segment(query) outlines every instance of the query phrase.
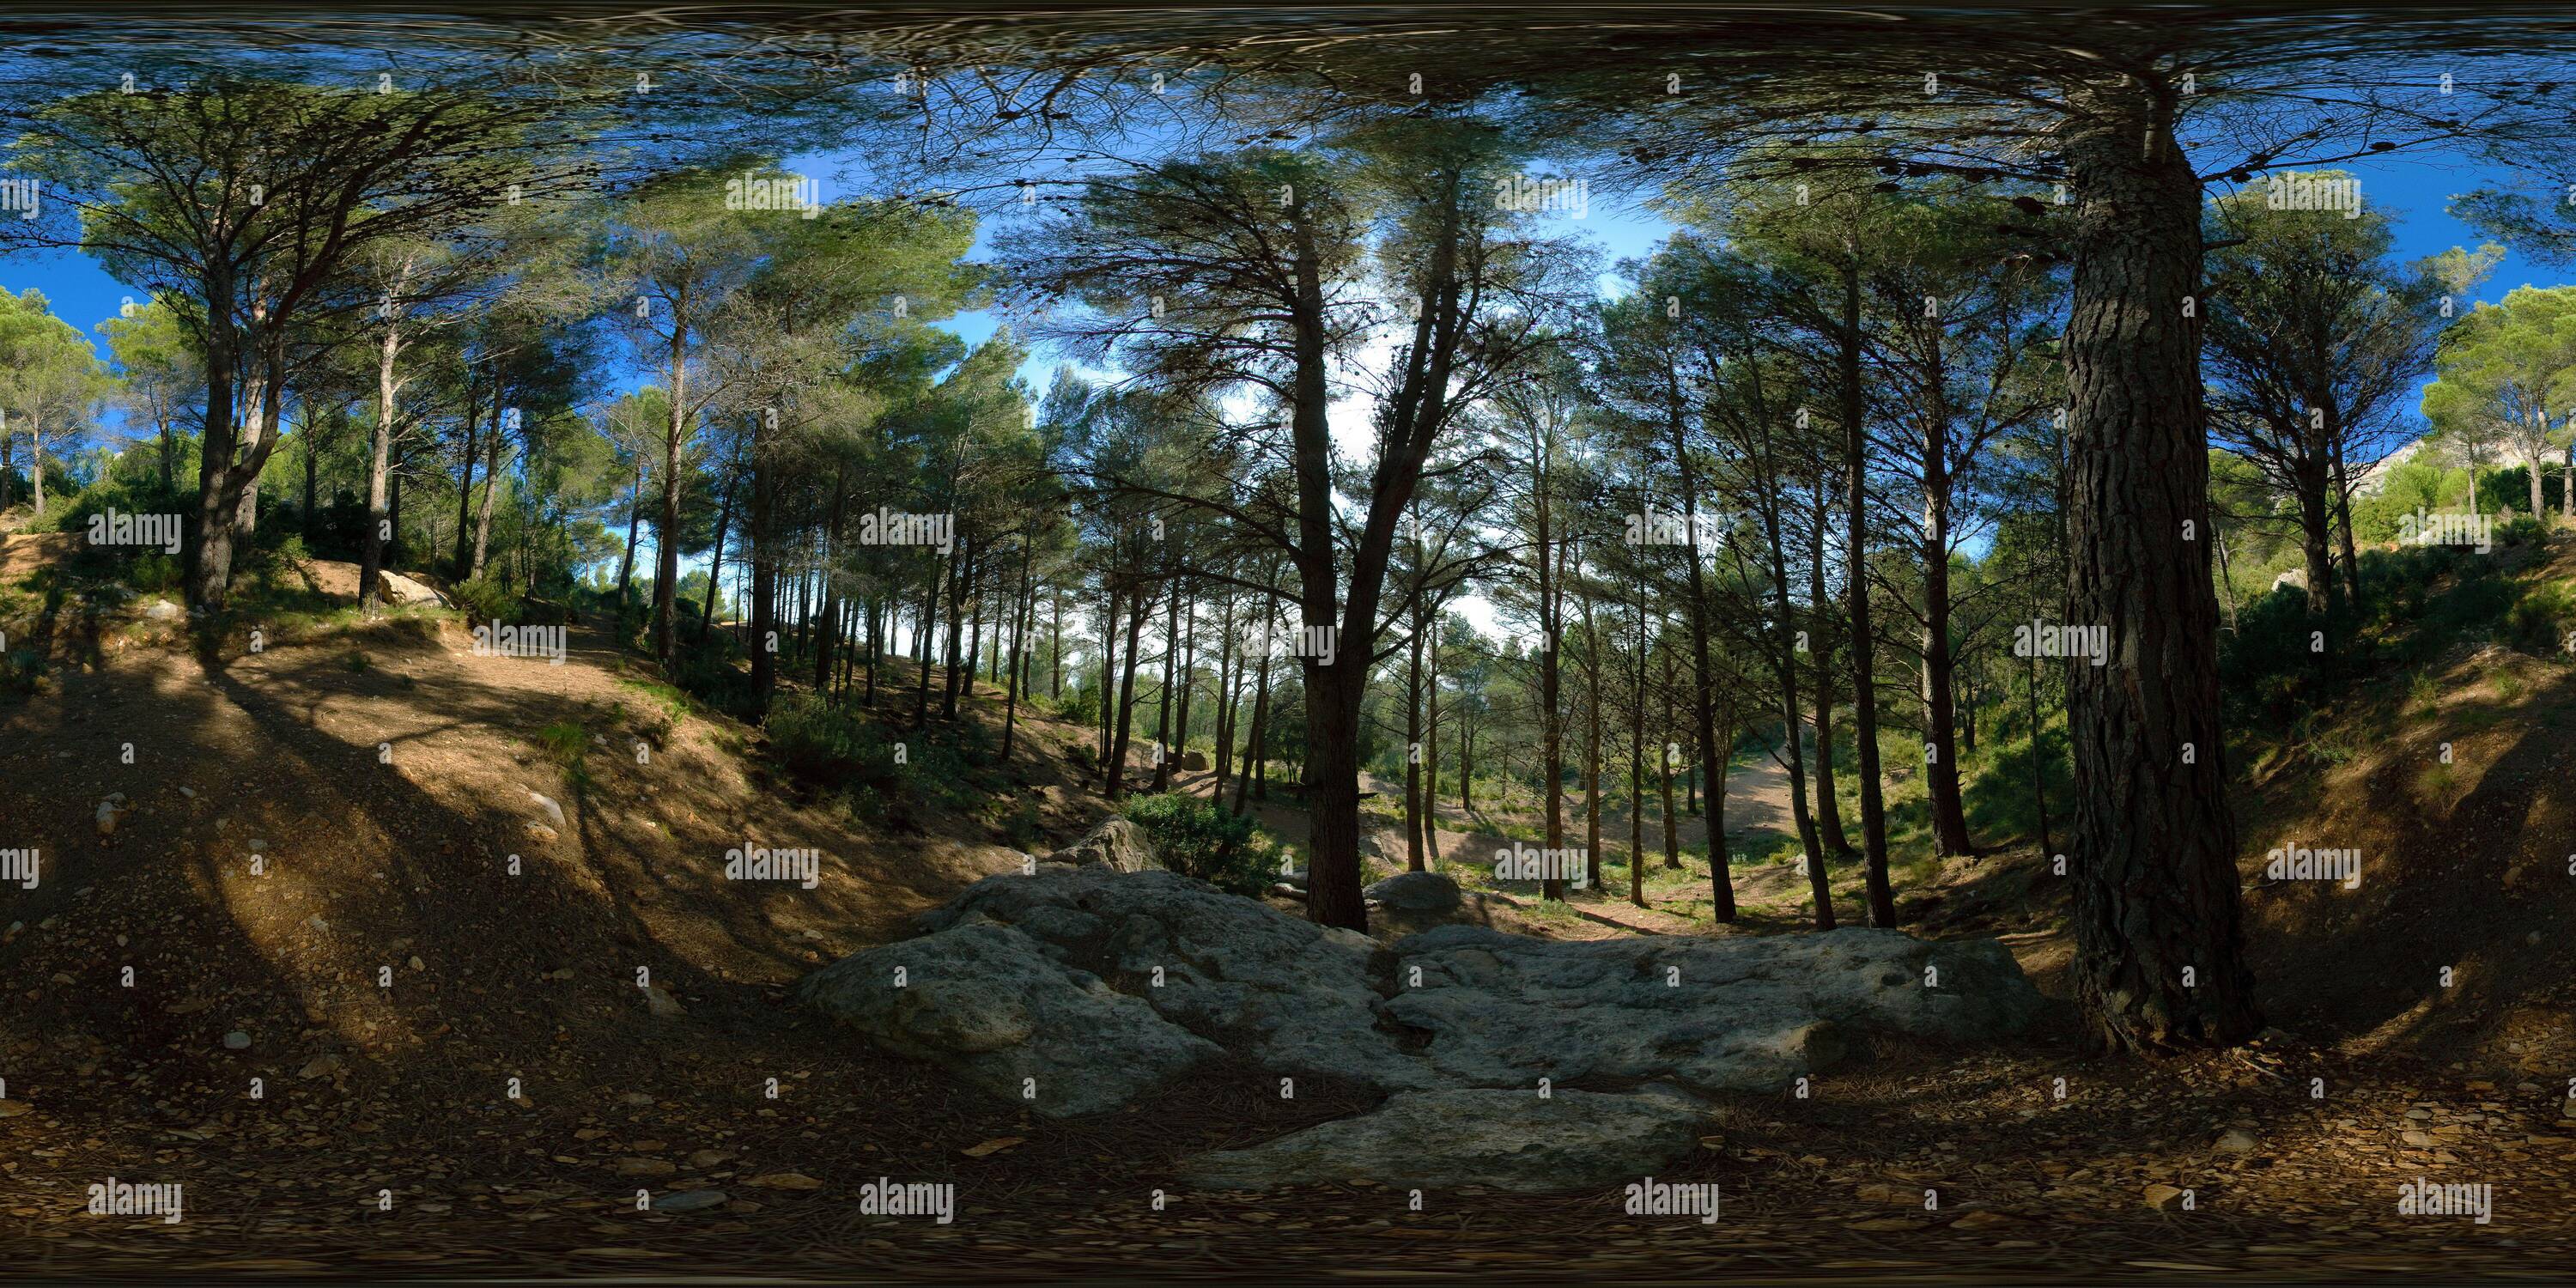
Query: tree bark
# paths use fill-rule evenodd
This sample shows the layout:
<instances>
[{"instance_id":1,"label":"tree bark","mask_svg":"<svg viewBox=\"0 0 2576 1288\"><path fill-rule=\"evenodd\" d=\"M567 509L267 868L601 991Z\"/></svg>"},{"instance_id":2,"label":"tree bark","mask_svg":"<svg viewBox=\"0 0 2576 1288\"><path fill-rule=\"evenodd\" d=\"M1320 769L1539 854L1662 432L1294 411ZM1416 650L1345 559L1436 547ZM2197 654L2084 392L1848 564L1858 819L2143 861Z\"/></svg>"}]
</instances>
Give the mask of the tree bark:
<instances>
[{"instance_id":1,"label":"tree bark","mask_svg":"<svg viewBox=\"0 0 2576 1288\"><path fill-rule=\"evenodd\" d=\"M1875 699L1874 651L1876 642L1870 605L1866 532L1868 447L1861 370L1861 289L1857 268L1847 265L1843 271L1844 305L1842 333L1838 338L1838 379L1845 433L1846 497L1846 610L1851 630L1850 651L1854 700L1856 769L1859 779L1869 925L1885 928L1897 925L1891 885ZM1725 770L1711 762L1711 795L1723 795ZM1720 833L1711 829L1712 863L1719 863ZM1722 815L1722 802L1712 813Z\"/></svg>"},{"instance_id":2,"label":"tree bark","mask_svg":"<svg viewBox=\"0 0 2576 1288\"><path fill-rule=\"evenodd\" d=\"M1677 397L1666 426L1676 459L1685 518L1685 551L1689 566L1689 622L1693 655L1693 730L1701 762L1712 775L1723 776L1728 757L1715 740L1714 677L1710 649L1705 580L1696 517L1697 481L1694 462L1688 448L1686 427ZM1711 861L1712 917L1719 923L1732 923L1738 916L1730 869L1723 859L1723 812L1713 804L1703 813ZM1643 712L1642 669L1640 673L1639 710Z\"/></svg>"},{"instance_id":3,"label":"tree bark","mask_svg":"<svg viewBox=\"0 0 2576 1288\"><path fill-rule=\"evenodd\" d=\"M2069 618L2108 629L2110 662L2069 668L2076 804L2071 845L2077 990L2098 1037L2118 1049L2237 1044L2262 1027L2243 956L2235 827L2227 802L2216 656L2217 612L2210 576L2207 448L2195 318L2201 261L2202 188L2173 136L2176 94L2161 70L2142 69L2069 86L2076 108L2061 138L2076 199L2073 294L2065 347L2070 403Z\"/></svg>"}]
</instances>

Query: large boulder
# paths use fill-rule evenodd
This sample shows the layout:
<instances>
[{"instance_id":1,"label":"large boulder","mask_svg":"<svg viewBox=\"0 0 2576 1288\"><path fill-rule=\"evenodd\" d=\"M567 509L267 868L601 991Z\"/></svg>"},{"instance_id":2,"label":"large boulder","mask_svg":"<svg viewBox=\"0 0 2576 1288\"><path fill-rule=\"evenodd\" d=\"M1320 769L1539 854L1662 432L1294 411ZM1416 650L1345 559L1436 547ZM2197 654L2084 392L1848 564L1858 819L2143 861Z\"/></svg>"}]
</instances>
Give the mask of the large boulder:
<instances>
[{"instance_id":1,"label":"large boulder","mask_svg":"<svg viewBox=\"0 0 2576 1288\"><path fill-rule=\"evenodd\" d=\"M2029 1025L2041 999L2005 949L1993 941L1926 943L1894 930L1848 929L1819 934L1710 938L1673 936L1577 941L1538 940L1471 926L1449 926L1397 943L1400 987L1384 1007L1392 1019L1431 1036L1423 1053L1448 1081L1490 1086L1532 1085L1542 1076L1562 1085L1586 1079L1667 1080L1702 1090L1771 1090L1839 1061L1851 1030L1960 1041L2007 1036Z\"/></svg>"},{"instance_id":2,"label":"large boulder","mask_svg":"<svg viewBox=\"0 0 2576 1288\"><path fill-rule=\"evenodd\" d=\"M1486 1088L1535 1096L1543 1078L1555 1094L1659 1087L1677 1094L1773 1089L1838 1062L1856 1031L1959 1042L2007 1036L2031 1023L2041 1000L2006 950L1990 940L1931 944L1892 930L1849 929L1822 934L1547 941L1466 925L1445 925L1382 947L1354 932L1327 928L1165 870L1129 872L1101 862L988 877L921 919L922 937L870 950L808 977L798 996L890 1050L939 1063L1000 1096L1021 1099L1024 1078L1038 1078L1037 1109L1061 1116L1115 1107L1171 1081L1198 1061L1225 1052L1279 1075L1327 1076L1385 1092ZM1449 890L1414 874L1374 886L1381 921L1393 915L1456 916Z\"/></svg>"},{"instance_id":3,"label":"large boulder","mask_svg":"<svg viewBox=\"0 0 2576 1288\"><path fill-rule=\"evenodd\" d=\"M1364 889L1364 896L1391 911L1438 914L1455 910L1462 905L1463 897L1460 889L1454 880L1445 875L1427 871L1408 871L1373 883Z\"/></svg>"},{"instance_id":4,"label":"large boulder","mask_svg":"<svg viewBox=\"0 0 2576 1288\"><path fill-rule=\"evenodd\" d=\"M1371 936L1386 944L1445 925L1490 926L1492 917L1482 894L1465 894L1450 876L1430 871L1407 871L1366 886L1363 894L1373 905L1370 922Z\"/></svg>"},{"instance_id":5,"label":"large boulder","mask_svg":"<svg viewBox=\"0 0 2576 1288\"><path fill-rule=\"evenodd\" d=\"M1160 858L1141 827L1126 818L1112 817L1100 823L1078 840L1048 855L1044 861L1078 866L1099 863L1121 872L1138 872L1162 868Z\"/></svg>"},{"instance_id":6,"label":"large boulder","mask_svg":"<svg viewBox=\"0 0 2576 1288\"><path fill-rule=\"evenodd\" d=\"M1221 1049L1158 1016L1146 1003L1110 988L1096 976L1064 968L1019 930L977 918L924 937L866 950L800 980L795 998L859 1031L889 1051L934 1063L990 1094L1022 1103L1050 1117L1074 1116L1114 1108L1167 1083Z\"/></svg>"},{"instance_id":7,"label":"large boulder","mask_svg":"<svg viewBox=\"0 0 2576 1288\"><path fill-rule=\"evenodd\" d=\"M1397 1094L1371 1113L1318 1125L1247 1149L1203 1153L1182 1165L1183 1183L1208 1189L1265 1189L1289 1185L1365 1181L1399 1190L1479 1186L1529 1194L1603 1188L1636 1179L1691 1152L1701 1133L1706 1108L1678 1096L1557 1091L1544 1098L1534 1090L1455 1089Z\"/></svg>"}]
</instances>

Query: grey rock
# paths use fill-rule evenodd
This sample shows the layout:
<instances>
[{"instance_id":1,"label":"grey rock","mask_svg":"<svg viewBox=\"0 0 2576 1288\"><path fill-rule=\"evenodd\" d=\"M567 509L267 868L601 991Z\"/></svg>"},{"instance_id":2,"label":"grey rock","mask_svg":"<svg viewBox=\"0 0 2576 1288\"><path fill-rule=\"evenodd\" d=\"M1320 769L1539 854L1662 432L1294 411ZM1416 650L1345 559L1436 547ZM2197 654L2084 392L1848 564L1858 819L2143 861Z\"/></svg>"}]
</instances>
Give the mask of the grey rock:
<instances>
[{"instance_id":1,"label":"grey rock","mask_svg":"<svg viewBox=\"0 0 2576 1288\"><path fill-rule=\"evenodd\" d=\"M807 978L800 995L891 1049L943 1064L997 1095L1019 1101L1022 1077L1039 1077L1044 1112L1070 1115L1125 1104L1208 1056L1228 1051L1279 1075L1320 1075L1391 1093L1449 1089L1619 1089L1649 1085L1682 1098L1729 1090L1772 1090L1839 1061L1856 1032L1961 1042L2011 1035L2034 1020L2041 1000L2006 950L1990 940L1931 944L1894 931L1852 929L1820 935L1630 938L1572 943L1532 939L1471 925L1443 925L1383 947L1357 932L1327 928L1164 870L1127 873L1098 862L988 877L920 920L924 937L867 951ZM1433 909L1446 901L1435 883L1399 877L1379 889L1408 906ZM1404 913L1382 904L1377 920L1470 915L1474 899L1443 912ZM908 989L891 987L896 965L908 968Z\"/></svg>"},{"instance_id":2,"label":"grey rock","mask_svg":"<svg viewBox=\"0 0 2576 1288\"><path fill-rule=\"evenodd\" d=\"M1409 871L1382 880L1365 888L1364 897L1378 901L1390 910L1424 913L1437 913L1451 911L1461 906L1463 899L1457 883L1446 875L1425 871Z\"/></svg>"},{"instance_id":3,"label":"grey rock","mask_svg":"<svg viewBox=\"0 0 2576 1288\"><path fill-rule=\"evenodd\" d=\"M1012 926L961 918L960 924L917 939L873 948L809 975L796 986L796 999L858 1030L881 1048L938 1065L989 1093L1057 1118L1113 1109L1178 1077L1200 1061L1222 1054L1220 1047L1159 1016L1147 1002L1121 994L1088 972L1071 972L1044 953L1040 941ZM1023 1100L1024 1080L1036 1080L1035 1101ZM904 985L895 986L897 967L904 971Z\"/></svg>"},{"instance_id":4,"label":"grey rock","mask_svg":"<svg viewBox=\"0 0 2576 1288\"><path fill-rule=\"evenodd\" d=\"M1847 1030L1962 1041L2005 1036L2027 1027L2040 1008L2040 997L2002 946L1989 940L1931 944L1892 930L1848 929L1821 934L1718 938L1661 937L1559 942L1532 939L1472 926L1448 926L1396 943L1400 988L1384 1007L1392 1019L1432 1035L1424 1053L1447 1081L1486 1086L1532 1085L1541 1076L1562 1084L1588 1078L1665 1079L1700 1090L1774 1090L1842 1058ZM1927 983L1926 967L1937 968L1937 984Z\"/></svg>"},{"instance_id":5,"label":"grey rock","mask_svg":"<svg viewBox=\"0 0 2576 1288\"><path fill-rule=\"evenodd\" d=\"M1110 981L1123 992L1142 999L1164 1018L1284 1074L1317 1074L1345 1078L1382 1091L1435 1085L1430 1069L1399 1050L1391 1033L1380 1027L1377 946L1355 932L1327 929L1168 871L1125 873L1094 865L985 878L922 923L936 930L982 917L1013 926L1057 950L1049 954Z\"/></svg>"},{"instance_id":6,"label":"grey rock","mask_svg":"<svg viewBox=\"0 0 2576 1288\"><path fill-rule=\"evenodd\" d=\"M549 797L531 790L526 792L547 816L553 828L559 831L566 826L566 817L560 805Z\"/></svg>"},{"instance_id":7,"label":"grey rock","mask_svg":"<svg viewBox=\"0 0 2576 1288\"><path fill-rule=\"evenodd\" d=\"M1080 866L1097 863L1106 865L1120 872L1138 872L1162 868L1160 859L1141 827L1126 819L1113 817L1104 821L1073 843L1046 856L1044 861Z\"/></svg>"},{"instance_id":8,"label":"grey rock","mask_svg":"<svg viewBox=\"0 0 2576 1288\"><path fill-rule=\"evenodd\" d=\"M2259 1148L2259 1141L2252 1131L2241 1128L2231 1128L2218 1138L2213 1147L2218 1152L2228 1154L2249 1154Z\"/></svg>"},{"instance_id":9,"label":"grey rock","mask_svg":"<svg viewBox=\"0 0 2576 1288\"><path fill-rule=\"evenodd\" d=\"M648 1013L659 1018L676 1018L686 1014L684 1007L669 993L657 985L644 989Z\"/></svg>"},{"instance_id":10,"label":"grey rock","mask_svg":"<svg viewBox=\"0 0 2576 1288\"><path fill-rule=\"evenodd\" d=\"M145 608L143 615L147 619L155 622L176 620L184 616L184 610L176 604L166 599L156 599Z\"/></svg>"},{"instance_id":11,"label":"grey rock","mask_svg":"<svg viewBox=\"0 0 2576 1288\"><path fill-rule=\"evenodd\" d=\"M721 1190L703 1189L676 1192L652 1199L652 1210L664 1213L686 1213L714 1208L729 1202L729 1196Z\"/></svg>"},{"instance_id":12,"label":"grey rock","mask_svg":"<svg viewBox=\"0 0 2576 1288\"><path fill-rule=\"evenodd\" d=\"M253 1041L250 1035L243 1031L235 1030L227 1033L224 1038L224 1047L229 1050L244 1050L249 1048Z\"/></svg>"},{"instance_id":13,"label":"grey rock","mask_svg":"<svg viewBox=\"0 0 2576 1288\"><path fill-rule=\"evenodd\" d=\"M1522 1090L1456 1089L1398 1094L1369 1114L1322 1124L1250 1148L1201 1154L1182 1165L1183 1183L1210 1189L1266 1189L1289 1185L1365 1181L1397 1189L1481 1186L1521 1193L1551 1193L1604 1188L1636 1179L1691 1152L1700 1134L1704 1108L1687 1100L1662 1094L1625 1095L1558 1090L1543 1100L1534 1087Z\"/></svg>"}]
</instances>

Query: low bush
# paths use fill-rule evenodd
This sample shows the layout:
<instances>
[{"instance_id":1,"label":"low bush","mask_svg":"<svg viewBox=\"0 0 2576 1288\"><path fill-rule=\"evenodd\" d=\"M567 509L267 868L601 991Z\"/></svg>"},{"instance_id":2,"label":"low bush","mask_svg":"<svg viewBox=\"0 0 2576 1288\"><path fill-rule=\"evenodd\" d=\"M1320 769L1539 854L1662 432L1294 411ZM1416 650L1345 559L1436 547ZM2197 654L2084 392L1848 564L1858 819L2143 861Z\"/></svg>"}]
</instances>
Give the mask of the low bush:
<instances>
[{"instance_id":1,"label":"low bush","mask_svg":"<svg viewBox=\"0 0 2576 1288\"><path fill-rule=\"evenodd\" d=\"M1215 803L1176 792L1131 798L1121 813L1143 830L1168 869L1245 897L1258 898L1274 880L1278 849L1249 816L1236 816Z\"/></svg>"}]
</instances>

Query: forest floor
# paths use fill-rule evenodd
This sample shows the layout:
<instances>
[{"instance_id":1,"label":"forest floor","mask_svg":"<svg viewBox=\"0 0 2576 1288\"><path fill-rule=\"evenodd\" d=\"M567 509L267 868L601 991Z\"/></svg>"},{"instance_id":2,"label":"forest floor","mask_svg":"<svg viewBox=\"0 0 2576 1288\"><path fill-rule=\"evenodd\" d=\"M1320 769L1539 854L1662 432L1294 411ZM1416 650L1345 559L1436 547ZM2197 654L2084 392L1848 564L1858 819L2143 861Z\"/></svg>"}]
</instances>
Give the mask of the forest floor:
<instances>
[{"instance_id":1,"label":"forest floor","mask_svg":"<svg viewBox=\"0 0 2576 1288\"><path fill-rule=\"evenodd\" d=\"M1995 1048L1876 1045L1795 1096L1733 1096L1712 1117L1700 1156L1656 1179L1719 1184L1721 1221L1626 1216L1618 1193L1509 1197L1336 1186L1263 1194L1189 1193L1172 1180L1190 1154L1267 1139L1365 1106L1356 1090L1314 1085L1283 1103L1260 1069L1216 1067L1186 1096L1084 1120L1038 1119L870 1048L786 1004L786 985L822 962L907 933L907 917L1017 857L980 819L937 815L904 834L800 797L765 768L755 729L682 710L599 631L576 627L565 663L475 655L452 619L415 614L206 655L130 614L60 632L53 682L0 711L0 844L42 849L41 882L0 887L0 1256L20 1280L532 1277L1037 1280L1442 1276L1819 1282L2562 1277L2576 1249L2576 1123L2560 1118L2570 1076L2564 907L2537 892L2457 928L2499 954L2543 931L2549 956L2485 969L2499 991L2458 994L2463 1013L2407 1020L2407 989L2371 974L2367 918L2468 917L2442 866L2387 905L2328 915L2316 891L2248 896L2279 1033L2251 1050L2150 1060L2092 1054L2073 1020L2051 890L2035 853L1955 861L1905 897L1918 934L2001 934L2056 1001L2038 1032ZM2365 826L2420 829L2476 863L2509 864L2519 826L2551 857L2566 846L2568 691L2557 675L2468 658L2431 713L2468 731L2439 783L2398 758L2270 768L2245 805L2248 848ZM1024 725L1023 795L1061 839L1106 808L1068 774L1086 730L1040 717ZM956 1184L955 1223L859 1215L857 1188L880 1177ZM817 888L721 880L722 853L745 843L819 848ZM108 1182L184 1184L184 1219L89 1215L87 1187ZM2492 1218L2399 1215L2400 1184L2492 1184ZM1789 930L1804 880L1737 871L1757 915L1722 934ZM1442 854L1466 856L1527 824L1507 813L1442 835ZM639 1210L637 1192L723 1192L698 1211ZM1595 922L1535 912L1513 927L1541 934L1605 934ZM102 837L94 811L117 792L125 808ZM2468 729L2487 703L2513 715ZM999 719L979 694L965 718Z\"/></svg>"}]
</instances>

